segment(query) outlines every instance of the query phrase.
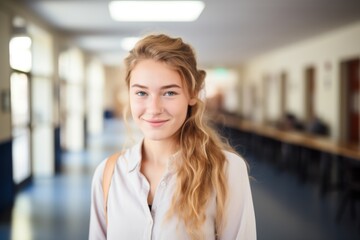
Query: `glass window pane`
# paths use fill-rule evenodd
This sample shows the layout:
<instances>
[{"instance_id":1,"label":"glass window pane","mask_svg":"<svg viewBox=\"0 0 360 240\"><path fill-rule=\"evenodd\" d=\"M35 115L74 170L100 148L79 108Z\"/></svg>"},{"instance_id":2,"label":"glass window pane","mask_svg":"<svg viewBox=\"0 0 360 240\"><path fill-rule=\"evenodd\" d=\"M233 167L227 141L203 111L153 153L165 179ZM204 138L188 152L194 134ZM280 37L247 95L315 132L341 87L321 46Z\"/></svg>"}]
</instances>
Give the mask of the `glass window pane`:
<instances>
[{"instance_id":1,"label":"glass window pane","mask_svg":"<svg viewBox=\"0 0 360 240\"><path fill-rule=\"evenodd\" d=\"M15 128L16 134L13 139L12 153L13 155L13 178L15 183L18 184L30 176L31 172L30 153L30 133L28 129L26 128Z\"/></svg>"},{"instance_id":2,"label":"glass window pane","mask_svg":"<svg viewBox=\"0 0 360 240\"><path fill-rule=\"evenodd\" d=\"M9 46L10 50L10 64L12 68L18 70L26 72L28 72L31 70L32 62L31 48L32 42L30 37L26 36L20 36L16 37L13 37L10 42Z\"/></svg>"},{"instance_id":3,"label":"glass window pane","mask_svg":"<svg viewBox=\"0 0 360 240\"><path fill-rule=\"evenodd\" d=\"M22 125L23 126L27 125L30 121L29 97L29 93L28 78L26 74L20 73L15 73L17 72L11 74L11 97L12 119L12 123L15 127L16 126Z\"/></svg>"}]
</instances>

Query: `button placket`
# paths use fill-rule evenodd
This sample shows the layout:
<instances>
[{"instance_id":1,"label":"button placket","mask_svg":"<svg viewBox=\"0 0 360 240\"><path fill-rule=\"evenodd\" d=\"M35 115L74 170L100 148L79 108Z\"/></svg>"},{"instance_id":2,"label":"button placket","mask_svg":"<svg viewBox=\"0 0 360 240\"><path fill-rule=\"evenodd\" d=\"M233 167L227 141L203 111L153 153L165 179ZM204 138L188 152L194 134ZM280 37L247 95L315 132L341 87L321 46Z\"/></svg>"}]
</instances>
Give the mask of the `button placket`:
<instances>
[{"instance_id":1,"label":"button placket","mask_svg":"<svg viewBox=\"0 0 360 240\"><path fill-rule=\"evenodd\" d=\"M148 234L148 238L151 239L152 233L153 224L153 220L151 218L149 222Z\"/></svg>"},{"instance_id":2,"label":"button placket","mask_svg":"<svg viewBox=\"0 0 360 240\"><path fill-rule=\"evenodd\" d=\"M148 201L147 202L149 191L150 191L150 187L149 183L145 177L140 173L139 172L139 176L141 180L141 187L140 194L140 198L144 211L149 219L151 227L153 224L153 222L152 215L149 210Z\"/></svg>"},{"instance_id":3,"label":"button placket","mask_svg":"<svg viewBox=\"0 0 360 240\"><path fill-rule=\"evenodd\" d=\"M154 199L152 207L152 213L153 217L155 216L157 209L158 203L162 201L161 200L163 197L165 188L167 184L167 175L165 175L160 182L157 189L155 193Z\"/></svg>"},{"instance_id":4,"label":"button placket","mask_svg":"<svg viewBox=\"0 0 360 240\"><path fill-rule=\"evenodd\" d=\"M165 179L164 181L163 179L160 183L161 188L164 188L166 185Z\"/></svg>"}]
</instances>

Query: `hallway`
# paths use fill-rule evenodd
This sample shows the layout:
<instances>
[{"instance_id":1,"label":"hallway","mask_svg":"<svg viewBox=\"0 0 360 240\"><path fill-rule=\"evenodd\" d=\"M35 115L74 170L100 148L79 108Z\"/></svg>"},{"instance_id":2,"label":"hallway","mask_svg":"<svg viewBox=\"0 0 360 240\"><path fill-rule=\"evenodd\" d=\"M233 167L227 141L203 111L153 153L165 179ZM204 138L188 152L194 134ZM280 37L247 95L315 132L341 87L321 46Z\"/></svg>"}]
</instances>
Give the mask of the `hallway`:
<instances>
[{"instance_id":1,"label":"hallway","mask_svg":"<svg viewBox=\"0 0 360 240\"><path fill-rule=\"evenodd\" d=\"M11 225L4 221L0 223L0 240L54 240L61 239L78 240L87 239L88 233L90 198L90 189L92 174L97 164L111 153L122 148L124 142L125 130L122 122L108 119L105 123L105 130L103 135L89 137L87 141L88 150L80 153L63 153L63 173L52 178L35 179L31 186L18 193L12 214ZM250 173L254 179L252 183L253 196L257 221L258 240L292 240L296 239L319 240L353 240L360 238L360 232L351 221L350 214L344 214L342 221L338 225L335 221L335 213L338 201L336 192L329 194L321 199L317 185L309 183L300 183L292 173L280 172L268 163L255 159L250 156L246 156L250 166ZM135 134L135 140L141 135Z\"/></svg>"}]
</instances>

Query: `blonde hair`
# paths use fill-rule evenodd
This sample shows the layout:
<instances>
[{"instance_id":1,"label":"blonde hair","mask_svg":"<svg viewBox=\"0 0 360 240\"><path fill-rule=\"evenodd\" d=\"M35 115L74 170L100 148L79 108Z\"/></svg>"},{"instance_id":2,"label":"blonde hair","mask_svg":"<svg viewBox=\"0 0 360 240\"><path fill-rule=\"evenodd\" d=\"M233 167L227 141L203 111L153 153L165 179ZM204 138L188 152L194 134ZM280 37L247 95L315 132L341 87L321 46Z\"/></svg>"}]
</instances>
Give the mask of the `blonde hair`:
<instances>
[{"instance_id":1,"label":"blonde hair","mask_svg":"<svg viewBox=\"0 0 360 240\"><path fill-rule=\"evenodd\" d=\"M180 156L183 161L177 161L177 182L171 205L167 216L169 218L175 214L183 220L188 234L194 239L204 239L204 233L200 230L206 218L206 208L209 200L214 193L216 197L216 234L220 233L223 227L226 201L228 193L227 180L225 174L226 159L222 150L225 149L232 150L229 145L224 143L218 135L208 124L204 118L205 104L198 96L204 85L205 71L197 69L197 64L193 49L180 38L172 38L166 35L161 34L147 36L138 42L125 60L126 70L126 81L128 88L130 82L131 72L139 61L149 59L165 63L179 73L184 83L187 88L191 98L197 98L196 105L189 106L187 118L179 131L178 138L180 149Z\"/></svg>"}]
</instances>

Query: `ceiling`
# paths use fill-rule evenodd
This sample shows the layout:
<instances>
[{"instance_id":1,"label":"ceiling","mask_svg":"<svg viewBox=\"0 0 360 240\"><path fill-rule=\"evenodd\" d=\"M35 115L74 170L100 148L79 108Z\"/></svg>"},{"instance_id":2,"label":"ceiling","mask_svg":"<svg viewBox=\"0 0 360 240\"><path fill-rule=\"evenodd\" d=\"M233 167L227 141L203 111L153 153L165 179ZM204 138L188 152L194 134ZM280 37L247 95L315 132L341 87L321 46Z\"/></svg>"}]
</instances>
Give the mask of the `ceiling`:
<instances>
[{"instance_id":1,"label":"ceiling","mask_svg":"<svg viewBox=\"0 0 360 240\"><path fill-rule=\"evenodd\" d=\"M177 23L146 23L116 22L110 19L108 8L108 0L17 0L23 3L39 17L64 34L71 37L79 46L89 52L96 54L106 64L120 64L126 53L120 46L120 40L125 37L140 36L152 32L161 32L181 37L195 48L200 64L207 67L222 66L234 66L260 54L331 30L360 20L360 0L354 0L209 0L205 0L205 9L195 22Z\"/></svg>"}]
</instances>

